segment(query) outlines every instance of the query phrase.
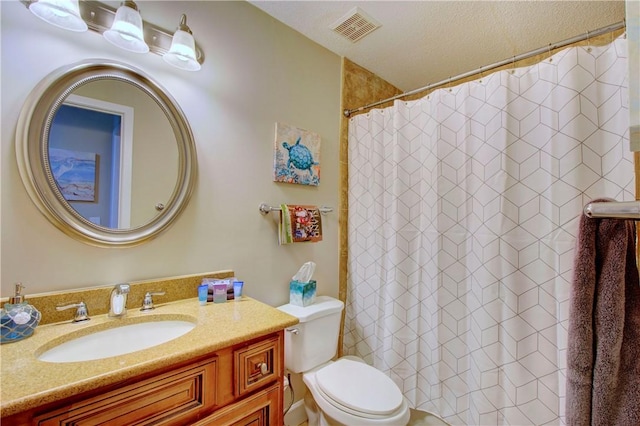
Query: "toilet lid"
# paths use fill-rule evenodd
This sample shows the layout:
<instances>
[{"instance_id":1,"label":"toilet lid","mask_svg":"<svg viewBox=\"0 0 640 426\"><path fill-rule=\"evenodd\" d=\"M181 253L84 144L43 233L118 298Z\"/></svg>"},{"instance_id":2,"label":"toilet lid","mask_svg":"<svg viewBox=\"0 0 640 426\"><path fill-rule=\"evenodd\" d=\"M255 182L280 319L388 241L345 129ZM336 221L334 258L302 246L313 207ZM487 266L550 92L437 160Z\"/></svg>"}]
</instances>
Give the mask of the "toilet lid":
<instances>
[{"instance_id":1,"label":"toilet lid","mask_svg":"<svg viewBox=\"0 0 640 426\"><path fill-rule=\"evenodd\" d=\"M397 386L390 378L380 371L364 363L347 359L341 359L318 370L316 374L316 382L325 395L342 405L356 411L367 414L386 415L393 413L402 405L403 397Z\"/></svg>"}]
</instances>

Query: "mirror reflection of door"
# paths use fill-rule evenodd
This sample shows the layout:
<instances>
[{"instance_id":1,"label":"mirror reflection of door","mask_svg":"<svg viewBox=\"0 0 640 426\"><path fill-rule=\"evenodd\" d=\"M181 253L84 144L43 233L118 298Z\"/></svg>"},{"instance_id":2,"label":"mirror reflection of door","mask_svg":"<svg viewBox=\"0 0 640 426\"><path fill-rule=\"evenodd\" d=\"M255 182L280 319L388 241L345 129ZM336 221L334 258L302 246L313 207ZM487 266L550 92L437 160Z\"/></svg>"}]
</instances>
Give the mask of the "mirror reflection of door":
<instances>
[{"instance_id":1,"label":"mirror reflection of door","mask_svg":"<svg viewBox=\"0 0 640 426\"><path fill-rule=\"evenodd\" d=\"M120 123L121 152L111 155L114 159L120 157L120 164L114 166L120 173L115 172L107 177L103 177L104 171L114 169L106 165L107 158L100 156L96 165L100 171L96 178L97 199L100 204L111 196L104 194L104 186L113 179L119 179L120 194L112 196L119 200L110 204L111 211L110 218L103 212L97 213L91 209L96 206L86 201L67 201L74 210L87 220L111 229L133 229L148 223L162 213L155 208L159 204L167 205L177 187L180 159L176 138L168 118L154 99L148 94L134 85L122 81L107 79L100 79L83 84L74 89L72 94L65 98L65 104L123 117ZM95 148L85 136L79 140L73 139L74 149L83 153L94 153ZM135 112L135 126L132 113L129 121L125 108ZM114 133L110 131L105 131L105 136L112 140ZM86 102L79 105L76 96L82 96ZM56 130L52 123L48 140ZM110 194L116 194L116 185ZM56 117L51 121L58 121Z\"/></svg>"},{"instance_id":2,"label":"mirror reflection of door","mask_svg":"<svg viewBox=\"0 0 640 426\"><path fill-rule=\"evenodd\" d=\"M131 208L132 148L134 113L132 107L75 95L70 95L57 112L51 126L49 138L49 149L50 165L58 187L69 204L82 216L93 223L110 228L125 229L130 228Z\"/></svg>"}]
</instances>

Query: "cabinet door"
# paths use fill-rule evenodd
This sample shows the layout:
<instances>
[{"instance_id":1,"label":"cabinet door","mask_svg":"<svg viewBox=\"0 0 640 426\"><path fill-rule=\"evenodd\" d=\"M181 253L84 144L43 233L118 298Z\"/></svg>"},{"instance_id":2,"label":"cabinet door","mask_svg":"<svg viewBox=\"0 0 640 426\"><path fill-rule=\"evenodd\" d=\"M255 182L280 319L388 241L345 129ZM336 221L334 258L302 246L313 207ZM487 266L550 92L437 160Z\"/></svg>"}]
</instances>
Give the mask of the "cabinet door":
<instances>
[{"instance_id":1,"label":"cabinet door","mask_svg":"<svg viewBox=\"0 0 640 426\"><path fill-rule=\"evenodd\" d=\"M283 421L282 416L282 407L280 395L282 391L279 383L220 410L208 417L193 425L194 426L281 426Z\"/></svg>"},{"instance_id":2,"label":"cabinet door","mask_svg":"<svg viewBox=\"0 0 640 426\"><path fill-rule=\"evenodd\" d=\"M97 396L75 402L34 418L34 424L41 426L60 426L64 425L85 426L99 425L120 426L143 425L151 424L158 425L185 425L198 416L200 410L215 406L216 396L216 387L217 359L211 359L201 363L192 365Z\"/></svg>"}]
</instances>

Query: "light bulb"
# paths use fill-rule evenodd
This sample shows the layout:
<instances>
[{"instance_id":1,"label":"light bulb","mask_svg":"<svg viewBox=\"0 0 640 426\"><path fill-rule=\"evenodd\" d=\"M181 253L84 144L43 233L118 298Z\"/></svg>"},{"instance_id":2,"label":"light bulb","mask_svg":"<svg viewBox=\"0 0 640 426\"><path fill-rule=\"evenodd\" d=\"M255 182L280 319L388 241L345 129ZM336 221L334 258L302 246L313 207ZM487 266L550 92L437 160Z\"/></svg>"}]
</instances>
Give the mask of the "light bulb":
<instances>
[{"instance_id":1,"label":"light bulb","mask_svg":"<svg viewBox=\"0 0 640 426\"><path fill-rule=\"evenodd\" d=\"M88 26L80 16L78 0L40 0L29 5L29 10L37 17L57 27L76 32L82 32L87 30Z\"/></svg>"},{"instance_id":2,"label":"light bulb","mask_svg":"<svg viewBox=\"0 0 640 426\"><path fill-rule=\"evenodd\" d=\"M195 51L195 42L191 31L186 24L186 15L182 14L179 26L173 36L172 43L169 51L163 55L163 59L168 63L178 68L191 71L197 71L201 69L201 66L197 59Z\"/></svg>"},{"instance_id":3,"label":"light bulb","mask_svg":"<svg viewBox=\"0 0 640 426\"><path fill-rule=\"evenodd\" d=\"M115 17L111 28L103 33L104 38L113 44L121 48L132 52L141 53L146 53L150 50L144 39L142 19L139 12L136 4L132 1L124 1L121 6L117 9Z\"/></svg>"}]
</instances>

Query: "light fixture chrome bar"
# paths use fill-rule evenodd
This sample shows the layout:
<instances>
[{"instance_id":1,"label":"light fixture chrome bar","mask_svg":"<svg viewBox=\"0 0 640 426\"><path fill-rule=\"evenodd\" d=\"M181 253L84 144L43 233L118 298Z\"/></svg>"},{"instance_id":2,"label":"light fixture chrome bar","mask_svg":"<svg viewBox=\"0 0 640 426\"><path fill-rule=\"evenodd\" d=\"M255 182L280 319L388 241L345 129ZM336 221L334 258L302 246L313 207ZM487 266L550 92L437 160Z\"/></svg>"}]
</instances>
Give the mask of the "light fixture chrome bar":
<instances>
[{"instance_id":1,"label":"light fixture chrome bar","mask_svg":"<svg viewBox=\"0 0 640 426\"><path fill-rule=\"evenodd\" d=\"M613 201L609 202L591 202L584 207L584 214L590 218L615 218L640 220L640 201L632 201L624 202Z\"/></svg>"},{"instance_id":2,"label":"light fixture chrome bar","mask_svg":"<svg viewBox=\"0 0 640 426\"><path fill-rule=\"evenodd\" d=\"M89 1L81 0L79 3L80 14L90 30L101 34L110 29L116 14L116 9L97 1ZM170 49L173 37L173 32L164 29L143 19L143 24L144 38L149 47L150 52L163 56ZM204 61L204 55L202 50L196 44L196 58L201 65ZM20 0L27 8L38 0Z\"/></svg>"}]
</instances>

